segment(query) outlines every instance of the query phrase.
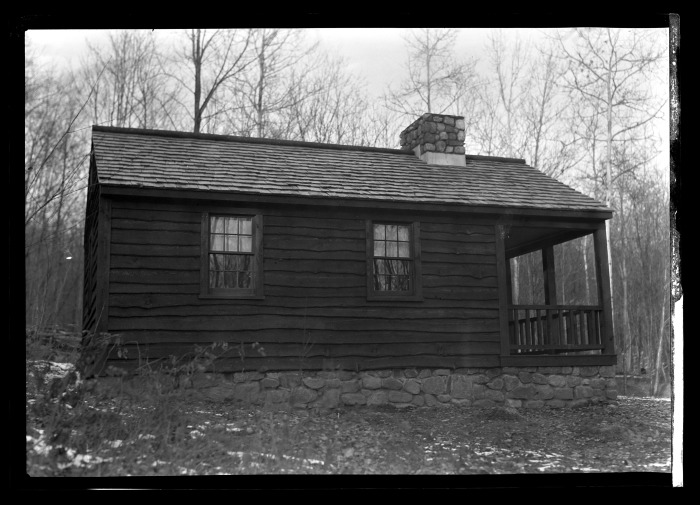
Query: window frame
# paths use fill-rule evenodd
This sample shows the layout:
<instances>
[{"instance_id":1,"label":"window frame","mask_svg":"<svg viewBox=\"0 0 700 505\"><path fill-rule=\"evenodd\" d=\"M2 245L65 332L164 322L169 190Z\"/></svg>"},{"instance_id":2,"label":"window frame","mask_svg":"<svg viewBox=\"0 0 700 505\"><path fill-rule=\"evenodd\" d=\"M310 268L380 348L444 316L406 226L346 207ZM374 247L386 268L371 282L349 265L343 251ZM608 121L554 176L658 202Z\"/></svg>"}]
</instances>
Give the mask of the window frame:
<instances>
[{"instance_id":1,"label":"window frame","mask_svg":"<svg viewBox=\"0 0 700 505\"><path fill-rule=\"evenodd\" d=\"M262 215L257 211L250 209L236 209L233 210L203 212L201 219L200 262L200 291L199 298L220 299L264 299L263 286L263 228ZM209 283L209 256L212 252L210 242L211 233L210 227L211 217L250 217L252 222L252 250L254 279L252 287L247 289L223 288L210 288Z\"/></svg>"},{"instance_id":2,"label":"window frame","mask_svg":"<svg viewBox=\"0 0 700 505\"><path fill-rule=\"evenodd\" d=\"M366 270L367 300L372 301L422 301L422 275L420 241L420 223L416 221L403 221L377 219L366 221ZM412 263L411 282L412 289L408 291L379 291L374 288L374 224L408 226L410 235L410 250Z\"/></svg>"}]
</instances>

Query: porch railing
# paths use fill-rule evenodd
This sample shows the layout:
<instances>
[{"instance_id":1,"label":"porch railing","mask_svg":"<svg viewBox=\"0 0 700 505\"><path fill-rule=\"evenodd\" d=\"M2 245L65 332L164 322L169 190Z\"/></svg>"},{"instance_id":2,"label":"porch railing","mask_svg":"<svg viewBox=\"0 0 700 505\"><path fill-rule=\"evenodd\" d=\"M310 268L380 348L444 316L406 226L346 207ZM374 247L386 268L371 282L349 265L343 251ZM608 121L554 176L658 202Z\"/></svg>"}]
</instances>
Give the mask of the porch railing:
<instances>
[{"instance_id":1,"label":"porch railing","mask_svg":"<svg viewBox=\"0 0 700 505\"><path fill-rule=\"evenodd\" d=\"M601 319L603 310L601 306L573 305L510 305L509 312L510 354L555 354L585 351L595 351L603 349Z\"/></svg>"}]
</instances>

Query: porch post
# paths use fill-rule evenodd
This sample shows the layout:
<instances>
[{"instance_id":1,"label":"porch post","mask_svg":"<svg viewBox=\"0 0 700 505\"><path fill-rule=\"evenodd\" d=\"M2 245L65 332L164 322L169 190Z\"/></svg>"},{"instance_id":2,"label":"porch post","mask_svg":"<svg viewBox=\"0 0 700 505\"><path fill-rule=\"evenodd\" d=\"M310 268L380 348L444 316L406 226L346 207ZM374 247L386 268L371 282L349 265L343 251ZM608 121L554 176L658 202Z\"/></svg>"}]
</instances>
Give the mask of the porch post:
<instances>
[{"instance_id":1,"label":"porch post","mask_svg":"<svg viewBox=\"0 0 700 505\"><path fill-rule=\"evenodd\" d=\"M556 276L553 246L549 245L541 250L542 258L544 281L544 291L545 305L557 305ZM552 315L554 309L546 309L547 331L547 343L550 344L554 343L558 344L560 343L558 335L554 330ZM556 334L558 338L554 338Z\"/></svg>"},{"instance_id":2,"label":"porch post","mask_svg":"<svg viewBox=\"0 0 700 505\"><path fill-rule=\"evenodd\" d=\"M544 279L544 289L545 305L554 305L557 303L556 280L556 275L554 257L553 246L549 246L542 249L542 259Z\"/></svg>"},{"instance_id":3,"label":"porch post","mask_svg":"<svg viewBox=\"0 0 700 505\"><path fill-rule=\"evenodd\" d=\"M507 302L509 306L513 304L512 291L512 273L511 269L510 258L505 257L505 262L506 286L506 296Z\"/></svg>"},{"instance_id":4,"label":"porch post","mask_svg":"<svg viewBox=\"0 0 700 505\"><path fill-rule=\"evenodd\" d=\"M499 316L501 344L500 352L501 356L510 356L509 319L510 278L510 274L509 262L506 257L505 250L504 237L505 233L502 225L495 225L497 272L499 304Z\"/></svg>"},{"instance_id":5,"label":"porch post","mask_svg":"<svg viewBox=\"0 0 700 505\"><path fill-rule=\"evenodd\" d=\"M594 242L596 277L599 298L599 302L602 307L602 319L601 317L603 354L611 355L615 354L613 325L613 318L611 306L611 290L608 266L608 254L606 236L606 228L605 223L601 223L593 233Z\"/></svg>"}]
</instances>

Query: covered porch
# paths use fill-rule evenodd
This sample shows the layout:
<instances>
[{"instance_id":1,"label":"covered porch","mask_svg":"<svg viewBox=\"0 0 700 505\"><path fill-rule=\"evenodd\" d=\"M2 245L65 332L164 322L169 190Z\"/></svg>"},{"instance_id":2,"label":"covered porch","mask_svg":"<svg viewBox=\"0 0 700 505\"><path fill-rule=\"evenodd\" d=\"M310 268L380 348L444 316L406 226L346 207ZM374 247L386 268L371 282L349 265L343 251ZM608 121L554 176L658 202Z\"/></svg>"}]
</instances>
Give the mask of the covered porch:
<instances>
[{"instance_id":1,"label":"covered porch","mask_svg":"<svg viewBox=\"0 0 700 505\"><path fill-rule=\"evenodd\" d=\"M500 291L501 343L501 365L506 366L558 366L613 365L616 361L612 324L611 300L605 220L542 221L534 219L520 218L498 225L497 242ZM555 258L555 246L583 238L592 246L594 287L583 302L565 304ZM537 258L536 278L530 278L530 283L537 284L538 296L524 303L514 298L518 279L512 275L516 260L526 256ZM565 259L559 257L560 266Z\"/></svg>"}]
</instances>

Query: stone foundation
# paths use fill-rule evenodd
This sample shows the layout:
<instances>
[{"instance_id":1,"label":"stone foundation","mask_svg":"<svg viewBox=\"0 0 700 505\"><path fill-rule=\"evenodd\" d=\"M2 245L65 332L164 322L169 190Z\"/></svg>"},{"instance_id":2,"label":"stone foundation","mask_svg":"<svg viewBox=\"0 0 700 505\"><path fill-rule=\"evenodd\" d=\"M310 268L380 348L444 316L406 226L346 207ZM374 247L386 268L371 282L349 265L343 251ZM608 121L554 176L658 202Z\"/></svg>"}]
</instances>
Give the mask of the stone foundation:
<instances>
[{"instance_id":1,"label":"stone foundation","mask_svg":"<svg viewBox=\"0 0 700 505\"><path fill-rule=\"evenodd\" d=\"M399 408L414 406L442 407L452 404L479 407L505 406L518 408L571 407L610 401L617 399L617 388L613 366L587 366L583 367L521 367L449 369L405 369L353 372L347 371L289 372L244 372L229 374L199 374L183 382L185 388L210 400L279 407L332 409L338 407L360 405L392 405Z\"/></svg>"}]
</instances>

